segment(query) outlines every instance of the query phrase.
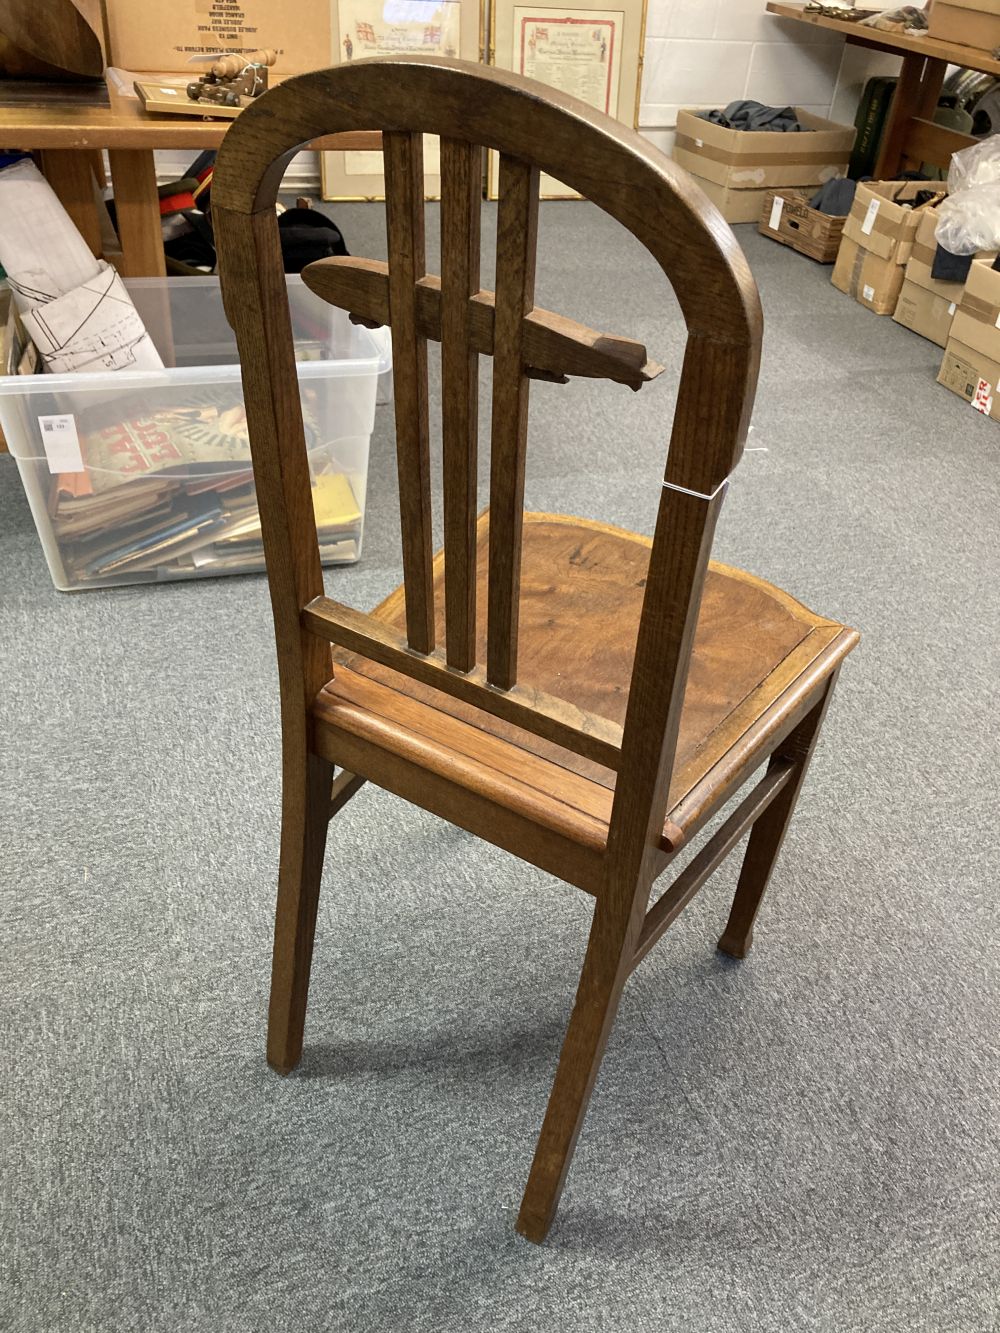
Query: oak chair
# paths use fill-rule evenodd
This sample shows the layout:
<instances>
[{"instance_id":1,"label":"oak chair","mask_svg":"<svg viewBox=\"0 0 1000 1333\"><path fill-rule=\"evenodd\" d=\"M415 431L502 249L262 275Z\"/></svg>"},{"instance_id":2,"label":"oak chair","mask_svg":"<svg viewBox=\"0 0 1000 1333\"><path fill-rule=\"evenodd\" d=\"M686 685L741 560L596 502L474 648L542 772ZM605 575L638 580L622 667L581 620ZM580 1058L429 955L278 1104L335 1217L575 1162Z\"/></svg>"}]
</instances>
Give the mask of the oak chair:
<instances>
[{"instance_id":1,"label":"oak chair","mask_svg":"<svg viewBox=\"0 0 1000 1333\"><path fill-rule=\"evenodd\" d=\"M360 62L291 79L243 112L224 138L212 190L225 306L238 338L277 641L283 729L283 818L267 1059L284 1074L299 1062L327 821L369 780L594 895L594 915L577 994L518 1220L520 1232L538 1242L550 1227L625 980L743 835L752 829L721 950L742 959L845 655L859 637L754 576L709 562L711 541L729 477L743 450L759 361L761 313L755 284L730 228L685 174L633 131L542 85L456 60L405 57ZM383 131L389 264L352 258L323 259L303 271L309 288L365 324L391 324L404 585L369 615L324 596L274 204L283 169L295 148L328 132L377 129ZM539 171L553 174L618 220L648 248L675 290L687 325L687 343L653 540L578 518L522 513L529 380L601 376L637 389L660 372L636 341L599 333L534 306ZM426 339L441 342L444 544L432 554ZM441 135L441 277L425 271L421 134ZM496 295L480 287L482 146L500 151ZM478 356L494 357L489 510L476 520ZM766 764L765 773L651 908L652 886L682 848Z\"/></svg>"}]
</instances>

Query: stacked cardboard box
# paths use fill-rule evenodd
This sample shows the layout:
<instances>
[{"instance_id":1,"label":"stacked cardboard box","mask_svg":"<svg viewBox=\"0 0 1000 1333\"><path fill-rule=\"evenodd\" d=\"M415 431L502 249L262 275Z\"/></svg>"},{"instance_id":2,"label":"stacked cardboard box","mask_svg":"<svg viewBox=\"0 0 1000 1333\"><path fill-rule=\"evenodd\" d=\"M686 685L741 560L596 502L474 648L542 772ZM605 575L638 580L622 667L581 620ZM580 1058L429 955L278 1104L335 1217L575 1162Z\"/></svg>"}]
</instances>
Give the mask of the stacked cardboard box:
<instances>
[{"instance_id":1,"label":"stacked cardboard box","mask_svg":"<svg viewBox=\"0 0 1000 1333\"><path fill-rule=\"evenodd\" d=\"M993 269L988 259L977 259L973 263L952 323L938 379L940 383L968 401L979 411L1000 421L1000 272Z\"/></svg>"},{"instance_id":2,"label":"stacked cardboard box","mask_svg":"<svg viewBox=\"0 0 1000 1333\"><path fill-rule=\"evenodd\" d=\"M953 316L964 291L964 281L950 282L933 279L932 270L936 248L935 231L937 224L937 210L931 209L921 212L893 319L897 322L943 347L947 342Z\"/></svg>"},{"instance_id":3,"label":"stacked cardboard box","mask_svg":"<svg viewBox=\"0 0 1000 1333\"><path fill-rule=\"evenodd\" d=\"M678 111L674 159L694 176L699 185L729 222L756 222L760 217L765 195L774 188L811 187L810 193L827 180L845 174L856 132L853 126L846 126L820 118L798 107L794 113L808 132L790 133L733 130L717 125L688 110Z\"/></svg>"},{"instance_id":4,"label":"stacked cardboard box","mask_svg":"<svg viewBox=\"0 0 1000 1333\"><path fill-rule=\"evenodd\" d=\"M929 37L969 46L984 51L991 51L1000 44L1000 0L935 0L929 19Z\"/></svg>"},{"instance_id":5,"label":"stacked cardboard box","mask_svg":"<svg viewBox=\"0 0 1000 1333\"><path fill-rule=\"evenodd\" d=\"M845 218L828 214L808 206L809 195L800 191L786 189L767 191L758 227L759 232L822 263L834 263L838 253Z\"/></svg>"},{"instance_id":6,"label":"stacked cardboard box","mask_svg":"<svg viewBox=\"0 0 1000 1333\"><path fill-rule=\"evenodd\" d=\"M910 257L914 238L924 210L911 207L909 202L928 187L927 182L859 182L851 211L845 222L841 243L831 280L834 286L878 314L889 315L894 313L904 279L904 268Z\"/></svg>"}]
</instances>

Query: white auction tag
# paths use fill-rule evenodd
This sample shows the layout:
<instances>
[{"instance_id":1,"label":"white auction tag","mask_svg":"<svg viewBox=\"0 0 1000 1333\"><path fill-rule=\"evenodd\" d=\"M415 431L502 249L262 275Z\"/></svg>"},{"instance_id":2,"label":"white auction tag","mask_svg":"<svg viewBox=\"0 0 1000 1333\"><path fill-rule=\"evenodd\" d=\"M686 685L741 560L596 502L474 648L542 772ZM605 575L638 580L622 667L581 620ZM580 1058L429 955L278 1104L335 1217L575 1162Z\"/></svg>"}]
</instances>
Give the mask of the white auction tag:
<instances>
[{"instance_id":1,"label":"white auction tag","mask_svg":"<svg viewBox=\"0 0 1000 1333\"><path fill-rule=\"evenodd\" d=\"M975 392L971 400L971 405L979 412L985 415L990 415L992 406L992 385L983 379L979 379Z\"/></svg>"},{"instance_id":2,"label":"white auction tag","mask_svg":"<svg viewBox=\"0 0 1000 1333\"><path fill-rule=\"evenodd\" d=\"M995 327L1000 328L1000 315L999 313L995 321Z\"/></svg>"},{"instance_id":3,"label":"white auction tag","mask_svg":"<svg viewBox=\"0 0 1000 1333\"><path fill-rule=\"evenodd\" d=\"M868 206L866 214L861 227L862 233L866 235L870 234L873 228L875 220L879 211L881 199L872 199Z\"/></svg>"},{"instance_id":4,"label":"white auction tag","mask_svg":"<svg viewBox=\"0 0 1000 1333\"><path fill-rule=\"evenodd\" d=\"M773 230L777 230L779 226L782 213L784 200L779 196L775 196L772 203L769 220L769 228Z\"/></svg>"},{"instance_id":5,"label":"white auction tag","mask_svg":"<svg viewBox=\"0 0 1000 1333\"><path fill-rule=\"evenodd\" d=\"M50 473L80 473L86 470L82 455L74 418L72 414L39 416L38 421L45 453Z\"/></svg>"},{"instance_id":6,"label":"white auction tag","mask_svg":"<svg viewBox=\"0 0 1000 1333\"><path fill-rule=\"evenodd\" d=\"M863 288L863 296L864 300L870 302L874 299L875 293L874 287L870 285L865 285Z\"/></svg>"},{"instance_id":7,"label":"white auction tag","mask_svg":"<svg viewBox=\"0 0 1000 1333\"><path fill-rule=\"evenodd\" d=\"M949 303L948 312L949 316L953 316L956 311L956 302Z\"/></svg>"}]
</instances>

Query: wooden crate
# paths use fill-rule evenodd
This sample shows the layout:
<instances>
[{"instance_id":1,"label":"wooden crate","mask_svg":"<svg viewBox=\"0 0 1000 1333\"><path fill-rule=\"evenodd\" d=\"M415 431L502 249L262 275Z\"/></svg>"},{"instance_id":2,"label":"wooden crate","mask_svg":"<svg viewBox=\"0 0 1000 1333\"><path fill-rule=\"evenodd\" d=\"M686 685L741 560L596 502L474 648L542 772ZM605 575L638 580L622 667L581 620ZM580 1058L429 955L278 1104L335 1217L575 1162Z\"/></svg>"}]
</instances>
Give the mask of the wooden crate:
<instances>
[{"instance_id":1,"label":"wooden crate","mask_svg":"<svg viewBox=\"0 0 1000 1333\"><path fill-rule=\"evenodd\" d=\"M845 218L841 216L832 216L808 207L809 194L796 190L768 190L764 198L758 229L760 233L791 247L821 263L834 263L839 249Z\"/></svg>"}]
</instances>

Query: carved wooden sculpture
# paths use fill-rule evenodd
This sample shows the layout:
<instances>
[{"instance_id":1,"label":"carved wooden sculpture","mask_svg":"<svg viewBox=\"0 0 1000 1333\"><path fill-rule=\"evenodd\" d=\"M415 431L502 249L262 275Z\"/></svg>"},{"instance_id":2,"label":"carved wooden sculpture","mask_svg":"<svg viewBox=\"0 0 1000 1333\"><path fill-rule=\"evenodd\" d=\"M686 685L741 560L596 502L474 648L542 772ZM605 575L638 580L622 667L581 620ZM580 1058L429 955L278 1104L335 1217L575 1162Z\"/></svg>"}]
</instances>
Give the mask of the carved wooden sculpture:
<instances>
[{"instance_id":1,"label":"carved wooden sculpture","mask_svg":"<svg viewBox=\"0 0 1000 1333\"><path fill-rule=\"evenodd\" d=\"M685 174L636 134L569 97L508 74L451 60L404 58L355 63L290 80L242 114L220 151L212 192L225 300L239 342L278 646L284 749L283 831L268 1046L269 1062L286 1073L300 1058L313 936L328 820L368 779L593 894L596 905L581 980L517 1226L538 1241L551 1224L619 998L628 975L746 831L753 829L721 949L742 958L842 661L858 636L750 575L708 562L712 536L728 479L742 452L757 374L762 321L756 288L732 232ZM329 259L304 270L308 286L362 321L392 324L404 585L370 616L324 596L274 205L284 164L297 146L324 133L363 129L384 130L389 263ZM650 250L675 288L689 332L653 541L573 518L522 513L528 393L532 376L600 375L637 388L658 372L637 343L596 333L533 306L539 171L550 172L614 216ZM442 343L444 551L432 555L426 339ZM501 152L496 295L480 290L481 146ZM427 274L424 254L421 134L441 135L442 275ZM479 355L494 356L489 512L475 519ZM672 885L649 907L656 879L713 815L765 764L766 772Z\"/></svg>"}]
</instances>

